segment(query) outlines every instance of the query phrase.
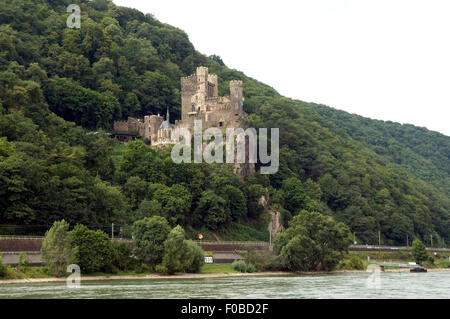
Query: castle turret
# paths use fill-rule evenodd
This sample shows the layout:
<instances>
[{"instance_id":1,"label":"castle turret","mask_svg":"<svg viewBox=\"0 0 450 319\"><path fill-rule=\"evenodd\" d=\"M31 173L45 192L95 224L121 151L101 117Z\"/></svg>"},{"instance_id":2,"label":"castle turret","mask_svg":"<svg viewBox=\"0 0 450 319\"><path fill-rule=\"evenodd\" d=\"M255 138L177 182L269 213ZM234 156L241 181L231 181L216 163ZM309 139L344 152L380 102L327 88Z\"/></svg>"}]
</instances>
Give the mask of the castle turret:
<instances>
[{"instance_id":1,"label":"castle turret","mask_svg":"<svg viewBox=\"0 0 450 319\"><path fill-rule=\"evenodd\" d=\"M230 98L232 107L235 113L235 114L239 114L243 113L243 83L242 81L234 80L235 81L230 81Z\"/></svg>"},{"instance_id":2,"label":"castle turret","mask_svg":"<svg viewBox=\"0 0 450 319\"><path fill-rule=\"evenodd\" d=\"M209 74L208 77L208 97L218 98L218 79L217 75L213 74Z\"/></svg>"}]
</instances>

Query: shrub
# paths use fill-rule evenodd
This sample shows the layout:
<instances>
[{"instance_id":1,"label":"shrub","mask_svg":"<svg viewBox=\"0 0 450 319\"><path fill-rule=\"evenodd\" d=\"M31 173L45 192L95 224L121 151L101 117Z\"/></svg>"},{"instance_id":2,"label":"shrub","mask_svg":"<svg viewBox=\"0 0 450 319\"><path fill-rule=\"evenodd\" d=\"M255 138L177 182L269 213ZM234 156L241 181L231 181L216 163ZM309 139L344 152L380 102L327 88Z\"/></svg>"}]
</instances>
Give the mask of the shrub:
<instances>
[{"instance_id":1,"label":"shrub","mask_svg":"<svg viewBox=\"0 0 450 319\"><path fill-rule=\"evenodd\" d=\"M164 265L160 264L158 266L157 264L155 271L156 269L156 272L165 274L168 273L168 270Z\"/></svg>"},{"instance_id":2,"label":"shrub","mask_svg":"<svg viewBox=\"0 0 450 319\"><path fill-rule=\"evenodd\" d=\"M247 267L246 272L250 273L257 272L257 268L253 263L252 265L251 263L247 265Z\"/></svg>"},{"instance_id":3,"label":"shrub","mask_svg":"<svg viewBox=\"0 0 450 319\"><path fill-rule=\"evenodd\" d=\"M192 240L188 240L183 243L186 245L185 266L185 271L189 273L196 273L200 272L201 269L204 264L204 258L205 256L202 249L194 242Z\"/></svg>"},{"instance_id":4,"label":"shrub","mask_svg":"<svg viewBox=\"0 0 450 319\"><path fill-rule=\"evenodd\" d=\"M244 261L248 264L253 264L257 270L261 271L266 270L280 270L283 268L280 262L278 257L272 252L268 251L257 251L254 247L250 246L243 246L244 252L239 254L244 257Z\"/></svg>"},{"instance_id":5,"label":"shrub","mask_svg":"<svg viewBox=\"0 0 450 319\"><path fill-rule=\"evenodd\" d=\"M2 254L0 254L0 278L2 278L6 277L6 276L8 272L7 269L8 271L8 266L4 264L3 265Z\"/></svg>"},{"instance_id":6,"label":"shrub","mask_svg":"<svg viewBox=\"0 0 450 319\"><path fill-rule=\"evenodd\" d=\"M247 271L247 265L244 261L240 260L237 260L232 263L232 268L237 271L243 273Z\"/></svg>"},{"instance_id":7,"label":"shrub","mask_svg":"<svg viewBox=\"0 0 450 319\"><path fill-rule=\"evenodd\" d=\"M23 272L26 270L29 265L29 261L26 253L22 252L19 255L18 269Z\"/></svg>"},{"instance_id":8,"label":"shrub","mask_svg":"<svg viewBox=\"0 0 450 319\"><path fill-rule=\"evenodd\" d=\"M151 272L152 268L149 266L145 264L141 263L137 265L135 269L136 272L139 273Z\"/></svg>"},{"instance_id":9,"label":"shrub","mask_svg":"<svg viewBox=\"0 0 450 319\"><path fill-rule=\"evenodd\" d=\"M441 268L450 268L450 260L446 259L440 259L437 263L438 267Z\"/></svg>"},{"instance_id":10,"label":"shrub","mask_svg":"<svg viewBox=\"0 0 450 319\"><path fill-rule=\"evenodd\" d=\"M348 259L341 260L338 266L339 269L348 270L364 270L365 268L364 262L358 257L353 255Z\"/></svg>"},{"instance_id":11,"label":"shrub","mask_svg":"<svg viewBox=\"0 0 450 319\"><path fill-rule=\"evenodd\" d=\"M77 260L82 272L89 273L101 271L107 272L111 272L112 251L111 244L108 235L102 231L99 230L95 231L88 229L85 225L78 224L70 233L72 246L78 248L77 253Z\"/></svg>"},{"instance_id":12,"label":"shrub","mask_svg":"<svg viewBox=\"0 0 450 319\"><path fill-rule=\"evenodd\" d=\"M130 244L126 242L113 241L111 244L112 254L112 259L111 261L113 266L120 270L127 270L134 269L137 264L137 260L132 257L132 250Z\"/></svg>"}]
</instances>

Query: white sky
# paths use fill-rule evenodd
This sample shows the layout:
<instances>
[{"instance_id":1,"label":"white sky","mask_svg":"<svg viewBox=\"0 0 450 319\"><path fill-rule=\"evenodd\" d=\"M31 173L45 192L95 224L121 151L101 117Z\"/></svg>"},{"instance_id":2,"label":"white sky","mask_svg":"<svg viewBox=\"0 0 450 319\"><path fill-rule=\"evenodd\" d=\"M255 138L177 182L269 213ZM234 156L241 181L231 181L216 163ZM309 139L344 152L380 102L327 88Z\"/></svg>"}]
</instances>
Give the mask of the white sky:
<instances>
[{"instance_id":1,"label":"white sky","mask_svg":"<svg viewBox=\"0 0 450 319\"><path fill-rule=\"evenodd\" d=\"M280 0L274 1L260 0L112 0L118 5L136 8L145 13L151 13L159 20L185 30L197 50L206 55L218 54L228 67L242 71L247 75L273 87L282 95L310 102L322 103L343 110L372 118L419 125L450 135L450 0Z\"/></svg>"}]
</instances>

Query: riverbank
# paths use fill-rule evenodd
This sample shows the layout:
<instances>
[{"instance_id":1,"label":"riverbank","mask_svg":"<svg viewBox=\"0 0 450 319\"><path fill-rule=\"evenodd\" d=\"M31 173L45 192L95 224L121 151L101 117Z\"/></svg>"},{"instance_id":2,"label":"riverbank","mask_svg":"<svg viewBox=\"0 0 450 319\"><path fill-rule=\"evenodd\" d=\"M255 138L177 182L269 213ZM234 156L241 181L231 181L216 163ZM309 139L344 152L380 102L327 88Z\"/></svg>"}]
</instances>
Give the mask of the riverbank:
<instances>
[{"instance_id":1,"label":"riverbank","mask_svg":"<svg viewBox=\"0 0 450 319\"><path fill-rule=\"evenodd\" d=\"M155 280L178 279L198 279L213 278L236 277L263 276L284 276L307 275L325 275L339 274L362 273L368 273L364 270L334 270L336 271L324 272L290 272L278 271L266 272L244 273L236 273L200 274L186 274L164 275L157 274L139 275L127 275L95 276L81 276L80 281L86 281L118 280ZM66 282L67 278L48 277L50 278L36 278L10 279L0 280L0 285L9 284L37 283ZM388 269L383 272L390 273L396 273L400 272L404 273L409 272L409 269L402 268L400 269ZM433 269L428 269L428 272L450 272L450 268L435 268Z\"/></svg>"}]
</instances>

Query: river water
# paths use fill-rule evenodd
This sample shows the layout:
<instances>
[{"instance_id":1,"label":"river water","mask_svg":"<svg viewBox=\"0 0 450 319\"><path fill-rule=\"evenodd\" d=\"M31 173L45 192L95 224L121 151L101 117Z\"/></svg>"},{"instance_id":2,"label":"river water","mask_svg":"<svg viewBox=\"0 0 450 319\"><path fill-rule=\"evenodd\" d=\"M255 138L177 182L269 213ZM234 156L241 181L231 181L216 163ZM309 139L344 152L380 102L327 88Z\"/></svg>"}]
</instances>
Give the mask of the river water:
<instances>
[{"instance_id":1,"label":"river water","mask_svg":"<svg viewBox=\"0 0 450 319\"><path fill-rule=\"evenodd\" d=\"M347 274L274 276L235 277L194 279L134 280L81 281L81 288L67 288L66 283L50 283L16 284L0 285L0 298L251 298L276 298L280 299L291 298L429 298L450 299L450 272L429 272L427 273L382 273L373 275L361 273Z\"/></svg>"}]
</instances>

